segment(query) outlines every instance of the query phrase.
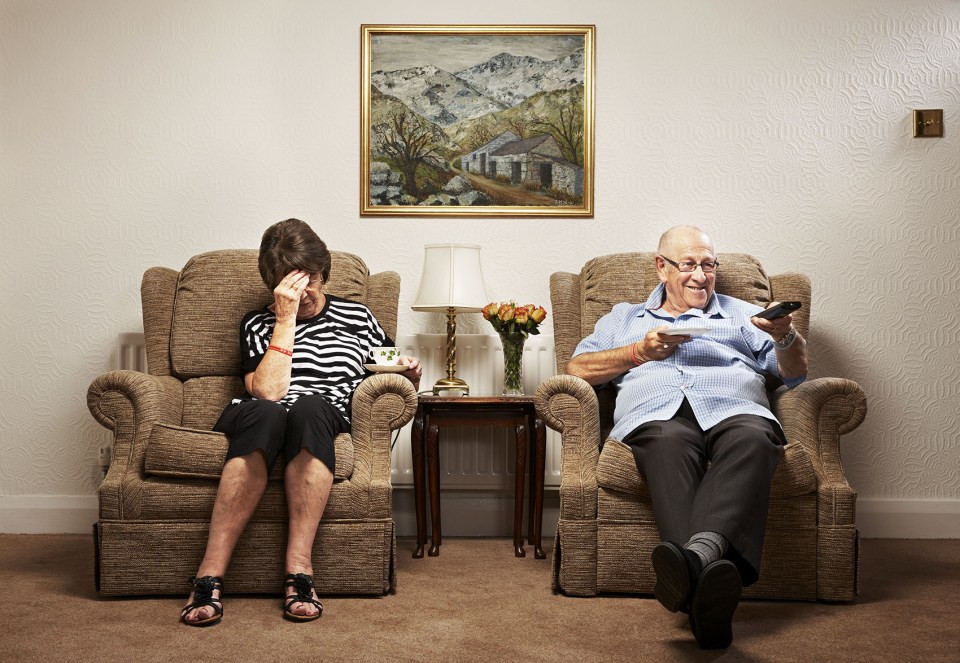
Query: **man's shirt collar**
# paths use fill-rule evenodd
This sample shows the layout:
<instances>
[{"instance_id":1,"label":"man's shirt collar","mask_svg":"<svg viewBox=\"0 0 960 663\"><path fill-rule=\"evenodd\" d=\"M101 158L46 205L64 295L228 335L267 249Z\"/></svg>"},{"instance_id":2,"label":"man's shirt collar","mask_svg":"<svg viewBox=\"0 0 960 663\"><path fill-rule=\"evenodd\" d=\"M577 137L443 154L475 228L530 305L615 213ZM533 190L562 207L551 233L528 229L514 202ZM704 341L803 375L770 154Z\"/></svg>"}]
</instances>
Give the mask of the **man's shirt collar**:
<instances>
[{"instance_id":1,"label":"man's shirt collar","mask_svg":"<svg viewBox=\"0 0 960 663\"><path fill-rule=\"evenodd\" d=\"M690 315L688 316L703 318L731 318L730 314L725 310L720 301L720 298L715 291L711 297L706 308L703 310L691 308L680 317ZM659 310L662 305L665 295L665 285L661 282L651 293L642 310L638 313L638 317L642 317L648 312L655 317L673 317L661 312L660 314Z\"/></svg>"}]
</instances>

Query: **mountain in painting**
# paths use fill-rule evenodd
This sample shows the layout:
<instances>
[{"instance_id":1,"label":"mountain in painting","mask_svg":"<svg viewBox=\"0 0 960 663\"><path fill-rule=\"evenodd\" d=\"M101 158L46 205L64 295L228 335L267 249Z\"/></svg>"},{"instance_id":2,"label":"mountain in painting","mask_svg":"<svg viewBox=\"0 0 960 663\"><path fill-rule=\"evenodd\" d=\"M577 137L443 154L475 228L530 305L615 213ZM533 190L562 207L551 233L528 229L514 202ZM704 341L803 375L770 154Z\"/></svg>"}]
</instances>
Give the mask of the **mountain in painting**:
<instances>
[{"instance_id":1,"label":"mountain in painting","mask_svg":"<svg viewBox=\"0 0 960 663\"><path fill-rule=\"evenodd\" d=\"M371 74L371 84L380 91L398 99L410 109L431 122L445 127L508 109L540 93L567 89L584 84L584 53L582 48L562 57L547 61L530 56L517 56L506 53L501 53L481 63L454 73L449 72L430 64L387 72L379 70Z\"/></svg>"}]
</instances>

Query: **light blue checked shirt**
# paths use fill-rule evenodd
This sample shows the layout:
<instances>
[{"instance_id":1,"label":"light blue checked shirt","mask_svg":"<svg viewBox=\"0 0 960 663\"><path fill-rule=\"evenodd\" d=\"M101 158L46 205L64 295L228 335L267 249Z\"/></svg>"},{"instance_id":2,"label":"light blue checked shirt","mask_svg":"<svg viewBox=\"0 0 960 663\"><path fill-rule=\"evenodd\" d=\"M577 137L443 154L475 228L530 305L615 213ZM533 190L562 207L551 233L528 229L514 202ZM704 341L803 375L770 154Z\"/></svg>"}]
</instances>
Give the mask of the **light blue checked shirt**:
<instances>
[{"instance_id":1,"label":"light blue checked shirt","mask_svg":"<svg viewBox=\"0 0 960 663\"><path fill-rule=\"evenodd\" d=\"M711 328L709 332L677 347L675 352L665 359L646 362L610 382L618 389L611 437L620 440L644 422L671 420L686 396L701 428L705 430L732 416L752 413L779 423L770 410L765 385L765 375L780 376L772 338L750 323L750 318L763 308L735 298L714 293L705 310L691 309L675 319L659 309L666 293L661 283L644 304L618 304L596 323L595 330L577 346L574 355L614 349L642 340L651 328L665 324L675 326L694 324ZM792 388L803 382L805 378L782 378L787 387Z\"/></svg>"}]
</instances>

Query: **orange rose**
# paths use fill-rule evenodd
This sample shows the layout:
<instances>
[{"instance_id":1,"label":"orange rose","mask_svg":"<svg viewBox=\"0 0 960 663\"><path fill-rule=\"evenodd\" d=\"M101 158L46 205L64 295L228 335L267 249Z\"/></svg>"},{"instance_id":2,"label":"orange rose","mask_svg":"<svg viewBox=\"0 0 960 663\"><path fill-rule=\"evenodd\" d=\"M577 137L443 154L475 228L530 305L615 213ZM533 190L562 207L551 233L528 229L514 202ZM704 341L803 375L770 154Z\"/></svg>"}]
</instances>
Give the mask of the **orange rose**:
<instances>
[{"instance_id":1,"label":"orange rose","mask_svg":"<svg viewBox=\"0 0 960 663\"><path fill-rule=\"evenodd\" d=\"M515 311L514 307L511 303L507 303L500 306L497 314L498 318L505 322L508 322L514 319Z\"/></svg>"},{"instance_id":2,"label":"orange rose","mask_svg":"<svg viewBox=\"0 0 960 663\"><path fill-rule=\"evenodd\" d=\"M531 310L529 314L530 319L536 324L539 325L546 318L547 314L546 310L542 307L536 307Z\"/></svg>"},{"instance_id":3,"label":"orange rose","mask_svg":"<svg viewBox=\"0 0 960 663\"><path fill-rule=\"evenodd\" d=\"M520 306L515 309L515 320L517 324L522 325L526 324L529 314L528 308L525 306Z\"/></svg>"},{"instance_id":4,"label":"orange rose","mask_svg":"<svg viewBox=\"0 0 960 663\"><path fill-rule=\"evenodd\" d=\"M497 315L499 308L499 303L490 303L482 309L482 314L484 318L489 321L493 316Z\"/></svg>"}]
</instances>

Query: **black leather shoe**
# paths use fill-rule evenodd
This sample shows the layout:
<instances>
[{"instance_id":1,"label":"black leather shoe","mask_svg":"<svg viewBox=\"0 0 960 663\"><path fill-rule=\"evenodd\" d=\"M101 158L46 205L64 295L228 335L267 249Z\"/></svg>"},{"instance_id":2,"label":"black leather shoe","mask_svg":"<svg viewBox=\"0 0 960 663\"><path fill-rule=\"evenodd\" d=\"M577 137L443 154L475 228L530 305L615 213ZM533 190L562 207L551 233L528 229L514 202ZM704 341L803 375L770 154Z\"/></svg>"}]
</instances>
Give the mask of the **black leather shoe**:
<instances>
[{"instance_id":1,"label":"black leather shoe","mask_svg":"<svg viewBox=\"0 0 960 663\"><path fill-rule=\"evenodd\" d=\"M690 555L675 543L667 541L657 545L652 552L651 561L656 574L656 582L654 590L655 597L667 609L673 613L687 608L699 573L699 568L693 568L695 560L698 564L699 559L694 560L690 559Z\"/></svg>"},{"instance_id":2,"label":"black leather shoe","mask_svg":"<svg viewBox=\"0 0 960 663\"><path fill-rule=\"evenodd\" d=\"M740 599L742 586L740 577L735 565L728 560L719 560L708 565L701 574L690 602L690 625L700 649L720 649L728 647L732 641L732 619Z\"/></svg>"}]
</instances>

